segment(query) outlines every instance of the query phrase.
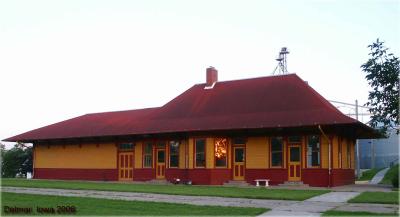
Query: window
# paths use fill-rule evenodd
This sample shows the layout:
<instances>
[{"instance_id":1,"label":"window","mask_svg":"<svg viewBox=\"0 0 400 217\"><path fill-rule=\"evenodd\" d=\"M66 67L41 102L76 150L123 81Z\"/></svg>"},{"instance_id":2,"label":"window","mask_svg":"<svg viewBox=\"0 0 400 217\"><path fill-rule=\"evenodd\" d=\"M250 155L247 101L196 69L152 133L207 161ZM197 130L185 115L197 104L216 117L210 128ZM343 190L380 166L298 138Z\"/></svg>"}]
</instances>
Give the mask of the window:
<instances>
[{"instance_id":1,"label":"window","mask_svg":"<svg viewBox=\"0 0 400 217\"><path fill-rule=\"evenodd\" d=\"M158 150L157 153L157 162L160 163L165 163L165 150Z\"/></svg>"},{"instance_id":2,"label":"window","mask_svg":"<svg viewBox=\"0 0 400 217\"><path fill-rule=\"evenodd\" d=\"M204 139L196 139L195 142L195 167L205 167L205 146L206 140Z\"/></svg>"},{"instance_id":3,"label":"window","mask_svg":"<svg viewBox=\"0 0 400 217\"><path fill-rule=\"evenodd\" d=\"M119 144L119 150L125 151L126 150L133 150L134 144L132 143L123 143Z\"/></svg>"},{"instance_id":4,"label":"window","mask_svg":"<svg viewBox=\"0 0 400 217\"><path fill-rule=\"evenodd\" d=\"M300 162L300 147L296 146L292 147L290 147L290 161L293 162Z\"/></svg>"},{"instance_id":5,"label":"window","mask_svg":"<svg viewBox=\"0 0 400 217\"><path fill-rule=\"evenodd\" d=\"M143 159L144 163L143 164L145 168L152 168L153 164L153 144L150 142L146 142L144 148Z\"/></svg>"},{"instance_id":6,"label":"window","mask_svg":"<svg viewBox=\"0 0 400 217\"><path fill-rule=\"evenodd\" d=\"M179 165L179 151L180 143L177 141L170 141L170 147L170 166L171 168L180 166Z\"/></svg>"},{"instance_id":7,"label":"window","mask_svg":"<svg viewBox=\"0 0 400 217\"><path fill-rule=\"evenodd\" d=\"M307 147L307 167L316 167L320 166L320 137L315 135L311 135L313 136L308 136L307 141L308 142Z\"/></svg>"},{"instance_id":8,"label":"window","mask_svg":"<svg viewBox=\"0 0 400 217\"><path fill-rule=\"evenodd\" d=\"M223 139L216 139L215 142L214 147L215 145L215 166L218 167L226 167L227 165L227 152L228 142L226 138L221 138Z\"/></svg>"},{"instance_id":9,"label":"window","mask_svg":"<svg viewBox=\"0 0 400 217\"><path fill-rule=\"evenodd\" d=\"M238 147L234 148L235 159L234 159L236 163L241 163L245 161L245 157L244 148L242 147Z\"/></svg>"},{"instance_id":10,"label":"window","mask_svg":"<svg viewBox=\"0 0 400 217\"><path fill-rule=\"evenodd\" d=\"M283 141L282 137L273 137L271 140L271 166L276 167L280 167L282 166L283 158Z\"/></svg>"}]
</instances>

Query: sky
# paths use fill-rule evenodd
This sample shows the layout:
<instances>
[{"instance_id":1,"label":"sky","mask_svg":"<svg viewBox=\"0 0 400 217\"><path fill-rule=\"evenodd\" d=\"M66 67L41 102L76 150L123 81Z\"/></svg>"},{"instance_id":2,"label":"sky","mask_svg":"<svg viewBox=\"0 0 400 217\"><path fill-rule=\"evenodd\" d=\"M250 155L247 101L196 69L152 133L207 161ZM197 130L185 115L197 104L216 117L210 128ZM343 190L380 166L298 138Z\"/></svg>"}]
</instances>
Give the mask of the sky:
<instances>
[{"instance_id":1,"label":"sky","mask_svg":"<svg viewBox=\"0 0 400 217\"><path fill-rule=\"evenodd\" d=\"M161 106L195 84L205 82L205 71L208 66L214 66L219 72L219 80L233 80L271 75L277 64L275 59L282 47L289 47L288 72L297 74L328 100L353 103L357 99L361 105L367 102L369 87L360 66L368 60L368 45L380 38L395 56L400 56L400 1L345 0L341 1L285 1L251 0L247 1L221 0L148 0L137 1L59 0L39 1L2 0L0 4L0 140L37 128L88 113L135 109Z\"/></svg>"}]
</instances>

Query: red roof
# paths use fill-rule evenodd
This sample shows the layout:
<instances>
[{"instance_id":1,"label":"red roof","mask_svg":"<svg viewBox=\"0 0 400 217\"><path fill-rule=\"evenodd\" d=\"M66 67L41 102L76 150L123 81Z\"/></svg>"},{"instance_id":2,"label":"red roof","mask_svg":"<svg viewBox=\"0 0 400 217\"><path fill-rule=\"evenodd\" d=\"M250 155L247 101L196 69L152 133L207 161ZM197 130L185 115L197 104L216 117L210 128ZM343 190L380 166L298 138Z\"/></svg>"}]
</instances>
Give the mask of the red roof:
<instances>
[{"instance_id":1,"label":"red roof","mask_svg":"<svg viewBox=\"0 0 400 217\"><path fill-rule=\"evenodd\" d=\"M161 133L219 130L227 130L297 127L322 125L355 124L365 129L369 127L343 114L294 73L288 75L274 76L240 80L217 82L212 89L204 89L205 84L197 84L163 106L158 108L88 114L37 129L6 139L6 141L29 141L51 139L94 137L125 135L154 134Z\"/></svg>"}]
</instances>

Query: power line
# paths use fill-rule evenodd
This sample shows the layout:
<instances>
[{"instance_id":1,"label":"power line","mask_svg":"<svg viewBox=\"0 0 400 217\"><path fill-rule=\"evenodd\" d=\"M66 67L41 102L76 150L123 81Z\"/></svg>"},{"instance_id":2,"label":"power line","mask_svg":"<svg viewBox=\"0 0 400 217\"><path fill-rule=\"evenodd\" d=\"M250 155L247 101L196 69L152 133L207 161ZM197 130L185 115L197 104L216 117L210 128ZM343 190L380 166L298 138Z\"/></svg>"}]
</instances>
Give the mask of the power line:
<instances>
[{"instance_id":1,"label":"power line","mask_svg":"<svg viewBox=\"0 0 400 217\"><path fill-rule=\"evenodd\" d=\"M337 103L345 105L348 105L354 107L356 106L356 104L349 103L337 101L332 100L328 100L333 103ZM357 105L359 107L369 109L373 108L371 107Z\"/></svg>"}]
</instances>

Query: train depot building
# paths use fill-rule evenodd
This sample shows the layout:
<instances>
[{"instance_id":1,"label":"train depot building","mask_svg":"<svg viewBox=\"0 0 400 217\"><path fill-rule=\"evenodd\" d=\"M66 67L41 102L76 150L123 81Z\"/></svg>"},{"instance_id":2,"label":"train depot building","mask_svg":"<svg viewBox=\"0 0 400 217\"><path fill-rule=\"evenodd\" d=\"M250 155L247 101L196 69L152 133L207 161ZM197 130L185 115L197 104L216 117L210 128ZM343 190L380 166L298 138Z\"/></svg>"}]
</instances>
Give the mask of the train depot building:
<instances>
[{"instance_id":1,"label":"train depot building","mask_svg":"<svg viewBox=\"0 0 400 217\"><path fill-rule=\"evenodd\" d=\"M206 69L206 83L197 84L161 107L134 110L88 114L37 129L6 139L5 141L33 143L34 179L42 179L121 181L139 181L162 180L173 182L179 178L180 182L205 185L220 185L235 180L254 185L256 179L269 179L271 186L287 182L301 182L308 185L330 187L355 183L355 141L360 138L375 138L377 135L373 129L343 114L294 73L290 74L219 82L217 70L211 67Z\"/></svg>"}]
</instances>

